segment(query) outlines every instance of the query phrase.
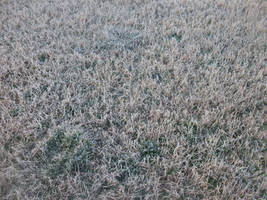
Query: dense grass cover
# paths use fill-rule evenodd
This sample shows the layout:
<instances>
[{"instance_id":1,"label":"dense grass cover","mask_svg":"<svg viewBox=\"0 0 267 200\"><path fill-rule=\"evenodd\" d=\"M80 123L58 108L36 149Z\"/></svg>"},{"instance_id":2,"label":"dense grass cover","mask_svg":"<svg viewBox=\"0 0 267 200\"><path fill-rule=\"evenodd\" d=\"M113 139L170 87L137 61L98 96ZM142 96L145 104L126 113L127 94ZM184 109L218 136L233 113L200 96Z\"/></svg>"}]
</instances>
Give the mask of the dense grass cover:
<instances>
[{"instance_id":1,"label":"dense grass cover","mask_svg":"<svg viewBox=\"0 0 267 200\"><path fill-rule=\"evenodd\" d=\"M263 0L160 0L4 0L0 0L0 199L6 200L19 199L134 199L208 199L212 200L255 199L267 199L266 166L267 158L266 115L267 37L267 2Z\"/></svg>"}]
</instances>

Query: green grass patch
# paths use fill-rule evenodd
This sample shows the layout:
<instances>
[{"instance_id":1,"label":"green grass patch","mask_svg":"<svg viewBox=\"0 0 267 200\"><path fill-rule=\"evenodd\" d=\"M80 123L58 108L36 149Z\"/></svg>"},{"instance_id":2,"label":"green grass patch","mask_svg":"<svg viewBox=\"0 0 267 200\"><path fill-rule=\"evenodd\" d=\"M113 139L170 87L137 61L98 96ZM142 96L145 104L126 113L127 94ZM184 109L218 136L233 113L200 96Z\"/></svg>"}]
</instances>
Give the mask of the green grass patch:
<instances>
[{"instance_id":1,"label":"green grass patch","mask_svg":"<svg viewBox=\"0 0 267 200\"><path fill-rule=\"evenodd\" d=\"M55 178L60 175L74 175L79 172L86 173L93 173L95 169L95 162L97 158L96 147L93 140L89 137L87 133L77 129L72 129L60 128L53 131L50 137L42 147L42 152L38 153L37 162L46 172L50 177Z\"/></svg>"}]
</instances>

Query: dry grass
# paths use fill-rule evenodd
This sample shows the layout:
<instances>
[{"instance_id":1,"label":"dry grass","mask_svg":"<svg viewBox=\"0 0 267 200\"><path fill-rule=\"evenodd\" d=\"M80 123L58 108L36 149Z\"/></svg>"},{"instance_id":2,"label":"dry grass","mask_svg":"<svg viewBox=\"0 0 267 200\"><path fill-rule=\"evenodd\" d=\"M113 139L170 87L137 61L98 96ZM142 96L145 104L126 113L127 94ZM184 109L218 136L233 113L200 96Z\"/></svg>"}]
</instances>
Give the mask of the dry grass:
<instances>
[{"instance_id":1,"label":"dry grass","mask_svg":"<svg viewBox=\"0 0 267 200\"><path fill-rule=\"evenodd\" d=\"M266 199L266 173L267 151L266 123L267 29L267 1L237 0L203 1L183 0L179 1L169 0L158 1L154 0L56 0L52 1L34 0L0 0L0 186L0 198L4 200L21 199L177 199Z\"/></svg>"}]
</instances>

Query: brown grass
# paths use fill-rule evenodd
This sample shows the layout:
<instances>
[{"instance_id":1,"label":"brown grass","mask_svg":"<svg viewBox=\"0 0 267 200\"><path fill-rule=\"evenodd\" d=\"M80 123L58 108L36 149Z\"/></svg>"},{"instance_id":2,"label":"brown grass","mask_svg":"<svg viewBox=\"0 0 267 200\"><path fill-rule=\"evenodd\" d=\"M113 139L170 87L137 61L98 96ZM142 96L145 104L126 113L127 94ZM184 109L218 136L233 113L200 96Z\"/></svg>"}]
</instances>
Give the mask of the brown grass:
<instances>
[{"instance_id":1,"label":"brown grass","mask_svg":"<svg viewBox=\"0 0 267 200\"><path fill-rule=\"evenodd\" d=\"M230 199L266 199L266 173L267 151L266 123L267 29L266 1L236 0L204 0L198 1L188 0L178 1L164 0L160 1L150 0L56 0L52 1L30 0L0 0L0 199L6 200L19 199L159 199Z\"/></svg>"}]
</instances>

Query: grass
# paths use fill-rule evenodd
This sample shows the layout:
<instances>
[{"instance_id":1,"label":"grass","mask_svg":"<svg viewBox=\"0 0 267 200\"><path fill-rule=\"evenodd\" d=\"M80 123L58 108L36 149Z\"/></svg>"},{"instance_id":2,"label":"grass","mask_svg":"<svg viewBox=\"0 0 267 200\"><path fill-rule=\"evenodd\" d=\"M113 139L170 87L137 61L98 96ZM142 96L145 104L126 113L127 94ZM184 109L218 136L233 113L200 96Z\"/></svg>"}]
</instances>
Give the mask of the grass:
<instances>
[{"instance_id":1,"label":"grass","mask_svg":"<svg viewBox=\"0 0 267 200\"><path fill-rule=\"evenodd\" d=\"M265 0L235 0L230 2L222 0L147 1L92 1L78 0L32 1L0 0L0 199L8 200L15 199L196 199L266 199L266 164L267 160L266 147L266 58L266 21L267 5Z\"/></svg>"}]
</instances>

